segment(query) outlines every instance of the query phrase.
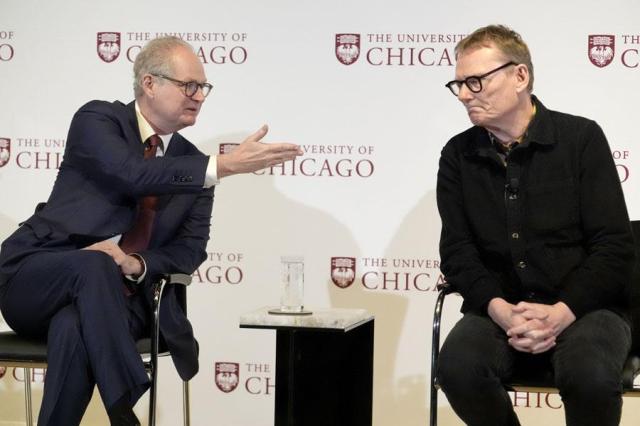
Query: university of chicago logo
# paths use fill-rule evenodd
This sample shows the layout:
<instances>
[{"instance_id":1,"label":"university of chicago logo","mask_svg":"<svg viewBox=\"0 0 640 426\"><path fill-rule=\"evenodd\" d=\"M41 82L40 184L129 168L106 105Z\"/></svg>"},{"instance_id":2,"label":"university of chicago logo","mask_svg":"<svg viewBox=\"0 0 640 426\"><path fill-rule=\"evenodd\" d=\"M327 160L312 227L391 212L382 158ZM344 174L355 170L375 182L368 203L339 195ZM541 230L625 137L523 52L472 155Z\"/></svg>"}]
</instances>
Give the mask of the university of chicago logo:
<instances>
[{"instance_id":1,"label":"university of chicago logo","mask_svg":"<svg viewBox=\"0 0 640 426\"><path fill-rule=\"evenodd\" d=\"M594 65L602 68L610 64L614 58L615 50L615 36L611 35L588 35L588 55L591 62Z\"/></svg>"},{"instance_id":2,"label":"university of chicago logo","mask_svg":"<svg viewBox=\"0 0 640 426\"><path fill-rule=\"evenodd\" d=\"M358 59L360 52L360 34L336 34L335 53L338 60L345 65L351 65Z\"/></svg>"},{"instance_id":3,"label":"university of chicago logo","mask_svg":"<svg viewBox=\"0 0 640 426\"><path fill-rule=\"evenodd\" d=\"M99 57L105 62L109 63L114 61L120 55L121 41L120 32L97 32L97 52Z\"/></svg>"},{"instance_id":4,"label":"university of chicago logo","mask_svg":"<svg viewBox=\"0 0 640 426\"><path fill-rule=\"evenodd\" d=\"M217 387L223 392L228 393L236 389L239 381L239 363L219 362L215 362L215 382Z\"/></svg>"},{"instance_id":5,"label":"university of chicago logo","mask_svg":"<svg viewBox=\"0 0 640 426\"><path fill-rule=\"evenodd\" d=\"M333 283L340 288L347 288L353 283L355 276L356 268L355 270L356 259L351 257L331 257L331 278Z\"/></svg>"},{"instance_id":6,"label":"university of chicago logo","mask_svg":"<svg viewBox=\"0 0 640 426\"><path fill-rule=\"evenodd\" d=\"M8 163L10 158L10 139L6 138L0 138L0 167L2 167Z\"/></svg>"}]
</instances>

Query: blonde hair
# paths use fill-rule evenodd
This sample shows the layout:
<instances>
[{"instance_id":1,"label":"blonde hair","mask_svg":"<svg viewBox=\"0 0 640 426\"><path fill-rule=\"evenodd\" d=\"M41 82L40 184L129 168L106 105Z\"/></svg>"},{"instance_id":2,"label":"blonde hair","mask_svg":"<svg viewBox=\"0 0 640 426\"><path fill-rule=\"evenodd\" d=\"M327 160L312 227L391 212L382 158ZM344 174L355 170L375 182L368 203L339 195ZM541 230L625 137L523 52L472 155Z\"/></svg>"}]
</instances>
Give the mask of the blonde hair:
<instances>
[{"instance_id":1,"label":"blonde hair","mask_svg":"<svg viewBox=\"0 0 640 426\"><path fill-rule=\"evenodd\" d=\"M534 70L529 49L527 45L519 34L513 30L503 25L489 25L476 30L460 41L455 48L455 53L456 59L460 55L469 50L480 47L494 47L498 49L505 55L507 59L517 64L522 64L526 66L529 72L529 82L527 88L529 92L533 92Z\"/></svg>"}]
</instances>

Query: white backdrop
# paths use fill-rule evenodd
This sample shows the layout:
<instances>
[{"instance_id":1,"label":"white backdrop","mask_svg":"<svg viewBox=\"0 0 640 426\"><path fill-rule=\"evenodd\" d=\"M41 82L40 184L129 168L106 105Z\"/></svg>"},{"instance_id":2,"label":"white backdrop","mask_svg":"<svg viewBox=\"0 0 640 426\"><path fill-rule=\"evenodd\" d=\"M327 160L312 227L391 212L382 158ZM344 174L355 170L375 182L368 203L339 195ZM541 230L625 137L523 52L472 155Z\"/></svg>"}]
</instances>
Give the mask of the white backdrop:
<instances>
[{"instance_id":1,"label":"white backdrop","mask_svg":"<svg viewBox=\"0 0 640 426\"><path fill-rule=\"evenodd\" d=\"M631 197L638 189L637 99L640 91L640 3L631 0L521 3L500 0L445 2L409 0L387 1L268 1L230 0L181 2L157 1L0 0L0 150L10 152L5 162L0 154L0 240L9 235L50 192L73 112L90 99L131 101L132 60L143 44L158 34L174 33L191 42L200 54L213 89L201 112L197 125L181 132L205 152L217 153L220 144L239 142L265 122L271 126L267 141L290 141L302 145L306 156L285 166L254 175L230 177L217 187L209 258L196 273L189 294L189 314L201 345L201 371L192 383L192 414L195 425L263 426L272 425L275 381L275 332L238 329L238 315L256 307L278 304L280 255L304 255L307 307L364 307L376 315L374 391L374 424L378 426L427 424L431 318L439 272L438 242L440 226L435 200L437 164L441 148L450 137L470 126L464 110L444 86L454 75L453 48L462 35L488 23L504 23L519 31L530 46L535 67L535 92L548 108L594 118L605 129L618 165L632 219L640 216L640 203ZM564 424L558 395L519 394L513 399L525 424ZM0 425L22 424L22 372L0 368ZM161 368L160 425L178 425L180 406L178 382L172 366L166 361ZM588 40L591 35L609 35L614 41L614 56L607 66L595 66L588 57ZM348 288L340 288L331 281L331 260L335 257L355 258L355 280ZM359 57L347 66L336 57L336 35L357 34L360 42ZM238 364L239 385L226 393L215 383L215 363ZM98 33L117 33L119 52L116 58L97 55ZM107 425L106 416L96 395L83 425ZM625 399L623 425L640 416L640 404ZM457 320L460 300L451 297L445 315L446 328ZM460 425L442 397L441 425ZM33 379L38 399L41 395L43 375L40 371ZM146 397L136 407L141 417L145 417Z\"/></svg>"}]
</instances>

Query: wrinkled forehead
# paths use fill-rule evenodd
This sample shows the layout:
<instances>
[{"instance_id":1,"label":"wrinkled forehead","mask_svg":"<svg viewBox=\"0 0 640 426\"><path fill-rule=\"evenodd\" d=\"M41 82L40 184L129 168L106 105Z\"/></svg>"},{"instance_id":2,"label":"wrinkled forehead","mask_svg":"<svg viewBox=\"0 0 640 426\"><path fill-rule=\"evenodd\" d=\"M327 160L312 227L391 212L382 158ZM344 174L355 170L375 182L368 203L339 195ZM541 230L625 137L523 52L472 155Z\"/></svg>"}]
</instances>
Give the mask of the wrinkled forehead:
<instances>
[{"instance_id":1,"label":"wrinkled forehead","mask_svg":"<svg viewBox=\"0 0 640 426\"><path fill-rule=\"evenodd\" d=\"M456 55L457 63L456 61L455 75L456 79L463 79L472 76L482 75L494 68L503 64L508 61L505 54L493 44L478 44L467 48Z\"/></svg>"}]
</instances>

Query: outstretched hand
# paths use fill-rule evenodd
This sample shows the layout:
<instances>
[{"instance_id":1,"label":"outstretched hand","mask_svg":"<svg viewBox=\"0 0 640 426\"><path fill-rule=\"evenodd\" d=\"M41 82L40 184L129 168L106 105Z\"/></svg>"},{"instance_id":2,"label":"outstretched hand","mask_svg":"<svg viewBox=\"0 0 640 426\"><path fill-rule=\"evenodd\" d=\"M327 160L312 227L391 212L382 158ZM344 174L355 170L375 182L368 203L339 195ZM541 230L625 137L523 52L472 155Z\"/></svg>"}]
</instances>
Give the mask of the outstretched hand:
<instances>
[{"instance_id":1,"label":"outstretched hand","mask_svg":"<svg viewBox=\"0 0 640 426\"><path fill-rule=\"evenodd\" d=\"M264 143L260 141L268 133L268 126L264 125L257 131L248 137L233 150L229 153L219 155L217 159L218 177L219 178L235 174L248 173L256 171L288 161L292 160L297 156L302 155L302 151L298 145L287 143Z\"/></svg>"}]
</instances>

